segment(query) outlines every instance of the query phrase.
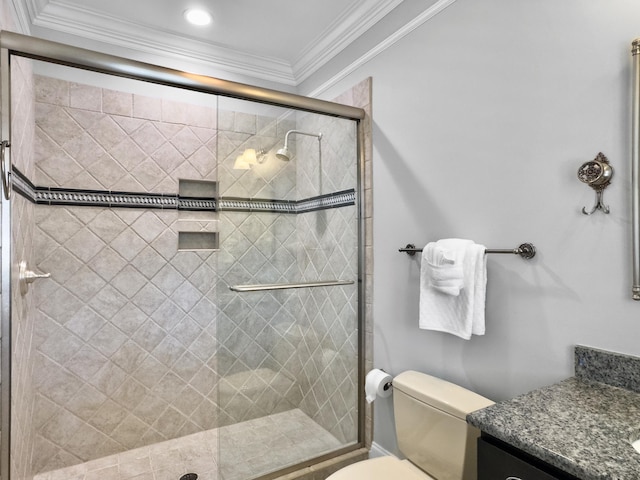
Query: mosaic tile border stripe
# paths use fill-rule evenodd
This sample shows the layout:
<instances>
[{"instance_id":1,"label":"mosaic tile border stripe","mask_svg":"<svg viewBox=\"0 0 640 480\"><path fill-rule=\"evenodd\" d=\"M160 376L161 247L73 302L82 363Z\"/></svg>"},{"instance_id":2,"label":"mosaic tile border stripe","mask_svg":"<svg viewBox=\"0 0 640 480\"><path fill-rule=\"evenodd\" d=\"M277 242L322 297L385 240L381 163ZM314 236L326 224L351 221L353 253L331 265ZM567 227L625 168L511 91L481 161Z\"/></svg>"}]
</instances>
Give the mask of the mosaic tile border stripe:
<instances>
[{"instance_id":1,"label":"mosaic tile border stripe","mask_svg":"<svg viewBox=\"0 0 640 480\"><path fill-rule=\"evenodd\" d=\"M356 197L354 189L350 189L325 195L314 197L296 202L297 213L304 213L319 210L331 209L349 205L355 205Z\"/></svg>"},{"instance_id":2,"label":"mosaic tile border stripe","mask_svg":"<svg viewBox=\"0 0 640 480\"><path fill-rule=\"evenodd\" d=\"M268 212L287 213L297 213L296 201L282 201L266 199L258 199L227 197L221 197L219 200L219 210L224 211L250 212L257 211Z\"/></svg>"},{"instance_id":3,"label":"mosaic tile border stripe","mask_svg":"<svg viewBox=\"0 0 640 480\"><path fill-rule=\"evenodd\" d=\"M27 177L14 167L12 172L11 179L14 190L35 204L54 205L108 207L171 209L190 211L228 211L285 213L296 214L355 205L356 196L354 188L347 190L296 201L223 197L219 198L203 198L181 197L175 194L161 194L88 190L40 187L34 185Z\"/></svg>"},{"instance_id":4,"label":"mosaic tile border stripe","mask_svg":"<svg viewBox=\"0 0 640 480\"><path fill-rule=\"evenodd\" d=\"M266 199L254 199L221 197L219 200L219 211L235 211L252 212L257 211L281 213L289 213L296 214L341 207L355 205L356 197L354 188L342 191L309 198L297 201L285 201Z\"/></svg>"}]
</instances>

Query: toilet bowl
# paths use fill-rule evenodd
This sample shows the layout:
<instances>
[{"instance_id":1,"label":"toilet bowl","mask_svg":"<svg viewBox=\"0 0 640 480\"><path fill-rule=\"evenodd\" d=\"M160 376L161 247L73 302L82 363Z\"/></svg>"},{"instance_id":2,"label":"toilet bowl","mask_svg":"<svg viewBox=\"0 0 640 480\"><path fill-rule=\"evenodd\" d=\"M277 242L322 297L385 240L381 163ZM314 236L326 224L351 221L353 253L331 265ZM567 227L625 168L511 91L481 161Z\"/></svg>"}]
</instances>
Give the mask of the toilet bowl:
<instances>
[{"instance_id":1,"label":"toilet bowl","mask_svg":"<svg viewBox=\"0 0 640 480\"><path fill-rule=\"evenodd\" d=\"M393 389L395 423L399 450L407 459L401 460L392 456L385 456L354 463L329 476L328 480L477 480L476 457L476 440L480 433L478 429L466 423L466 416L473 411L490 406L493 402L473 392L438 378L414 371L405 371L393 379Z\"/></svg>"},{"instance_id":2,"label":"toilet bowl","mask_svg":"<svg viewBox=\"0 0 640 480\"><path fill-rule=\"evenodd\" d=\"M433 478L407 460L401 460L396 457L390 456L383 456L355 463L344 468L329 476L327 480L429 480L434 480Z\"/></svg>"}]
</instances>

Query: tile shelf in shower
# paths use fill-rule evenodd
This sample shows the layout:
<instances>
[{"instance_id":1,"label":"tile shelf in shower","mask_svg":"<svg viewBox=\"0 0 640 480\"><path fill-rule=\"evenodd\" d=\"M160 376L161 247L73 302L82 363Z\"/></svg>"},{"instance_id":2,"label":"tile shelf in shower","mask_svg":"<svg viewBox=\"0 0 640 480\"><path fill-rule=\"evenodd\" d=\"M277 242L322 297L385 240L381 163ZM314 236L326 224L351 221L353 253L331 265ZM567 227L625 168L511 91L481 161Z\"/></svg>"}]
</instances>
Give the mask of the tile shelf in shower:
<instances>
[{"instance_id":1,"label":"tile shelf in shower","mask_svg":"<svg viewBox=\"0 0 640 480\"><path fill-rule=\"evenodd\" d=\"M300 200L283 200L229 197L209 198L197 196L185 196L177 194L166 194L75 189L36 186L14 166L11 177L13 189L33 203L44 205L88 206L99 207L173 209L181 211L211 211L260 212L296 214L355 205L355 189L350 189Z\"/></svg>"},{"instance_id":2,"label":"tile shelf in shower","mask_svg":"<svg viewBox=\"0 0 640 480\"><path fill-rule=\"evenodd\" d=\"M178 196L182 198L203 199L218 198L218 181L187 179L178 179Z\"/></svg>"},{"instance_id":3,"label":"tile shelf in shower","mask_svg":"<svg viewBox=\"0 0 640 480\"><path fill-rule=\"evenodd\" d=\"M178 234L178 251L210 251L219 249L219 237L218 232L208 232L204 231L200 232L180 231Z\"/></svg>"}]
</instances>

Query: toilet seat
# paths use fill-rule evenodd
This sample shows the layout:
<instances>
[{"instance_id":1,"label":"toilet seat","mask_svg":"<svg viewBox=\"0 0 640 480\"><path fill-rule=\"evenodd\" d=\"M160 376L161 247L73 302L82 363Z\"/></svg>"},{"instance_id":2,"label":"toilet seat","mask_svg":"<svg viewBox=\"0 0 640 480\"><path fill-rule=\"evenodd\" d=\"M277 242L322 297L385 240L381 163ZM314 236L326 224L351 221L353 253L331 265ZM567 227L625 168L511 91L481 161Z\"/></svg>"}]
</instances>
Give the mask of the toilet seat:
<instances>
[{"instance_id":1,"label":"toilet seat","mask_svg":"<svg viewBox=\"0 0 640 480\"><path fill-rule=\"evenodd\" d=\"M434 480L432 477L415 466L407 460L401 460L392 456L383 456L355 463L341 469L328 477L327 480L395 480L399 479L406 480Z\"/></svg>"}]
</instances>

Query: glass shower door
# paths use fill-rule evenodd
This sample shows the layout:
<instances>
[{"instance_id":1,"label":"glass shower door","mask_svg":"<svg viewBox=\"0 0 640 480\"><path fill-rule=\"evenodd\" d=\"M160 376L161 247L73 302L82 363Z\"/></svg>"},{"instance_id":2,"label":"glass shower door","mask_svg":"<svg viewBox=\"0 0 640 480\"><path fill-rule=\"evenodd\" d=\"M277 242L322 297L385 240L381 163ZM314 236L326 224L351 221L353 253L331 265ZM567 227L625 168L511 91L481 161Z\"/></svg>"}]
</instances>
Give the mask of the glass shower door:
<instances>
[{"instance_id":1,"label":"glass shower door","mask_svg":"<svg viewBox=\"0 0 640 480\"><path fill-rule=\"evenodd\" d=\"M11 416L7 416L8 388L3 388L4 423L2 468L12 480L72 478L180 478L190 472L202 479L269 478L359 446L359 350L362 340L358 326L362 286L359 244L358 163L355 121L335 117L217 97L205 80L132 62L31 39L23 47L39 59L52 55L52 63L17 56L3 57L2 75L11 70L11 149L13 198L3 203L3 270L3 282L12 279L3 296L3 355L10 351L12 367L3 362L3 387L11 382ZM52 274L27 285L19 280L22 269ZM262 91L279 104L300 105L299 98ZM63 65L66 59L90 63L89 71ZM310 110L326 111L324 103L307 99ZM357 115L337 104L331 115ZM8 98L7 79L3 77L3 103ZM3 135L9 114L3 104Z\"/></svg>"},{"instance_id":2,"label":"glass shower door","mask_svg":"<svg viewBox=\"0 0 640 480\"><path fill-rule=\"evenodd\" d=\"M177 478L195 471L202 479L217 478L217 397L215 363L216 350L217 216L215 211L216 159L216 97L21 59L11 71L20 76L13 91L14 156L12 323L13 327L12 418L12 479L31 478L132 478ZM16 268L24 260L31 271L51 273L26 289ZM33 74L16 66L33 63Z\"/></svg>"},{"instance_id":3,"label":"glass shower door","mask_svg":"<svg viewBox=\"0 0 640 480\"><path fill-rule=\"evenodd\" d=\"M254 478L328 454L358 442L357 420L358 312L357 210L355 202L357 167L355 122L221 99L219 107L219 141L220 221L218 349L219 397L220 419L228 423L220 427L220 467L225 480ZM247 166L240 163L247 151L259 152L256 163ZM288 160L277 154L287 139ZM310 286L321 281L328 286Z\"/></svg>"}]
</instances>

